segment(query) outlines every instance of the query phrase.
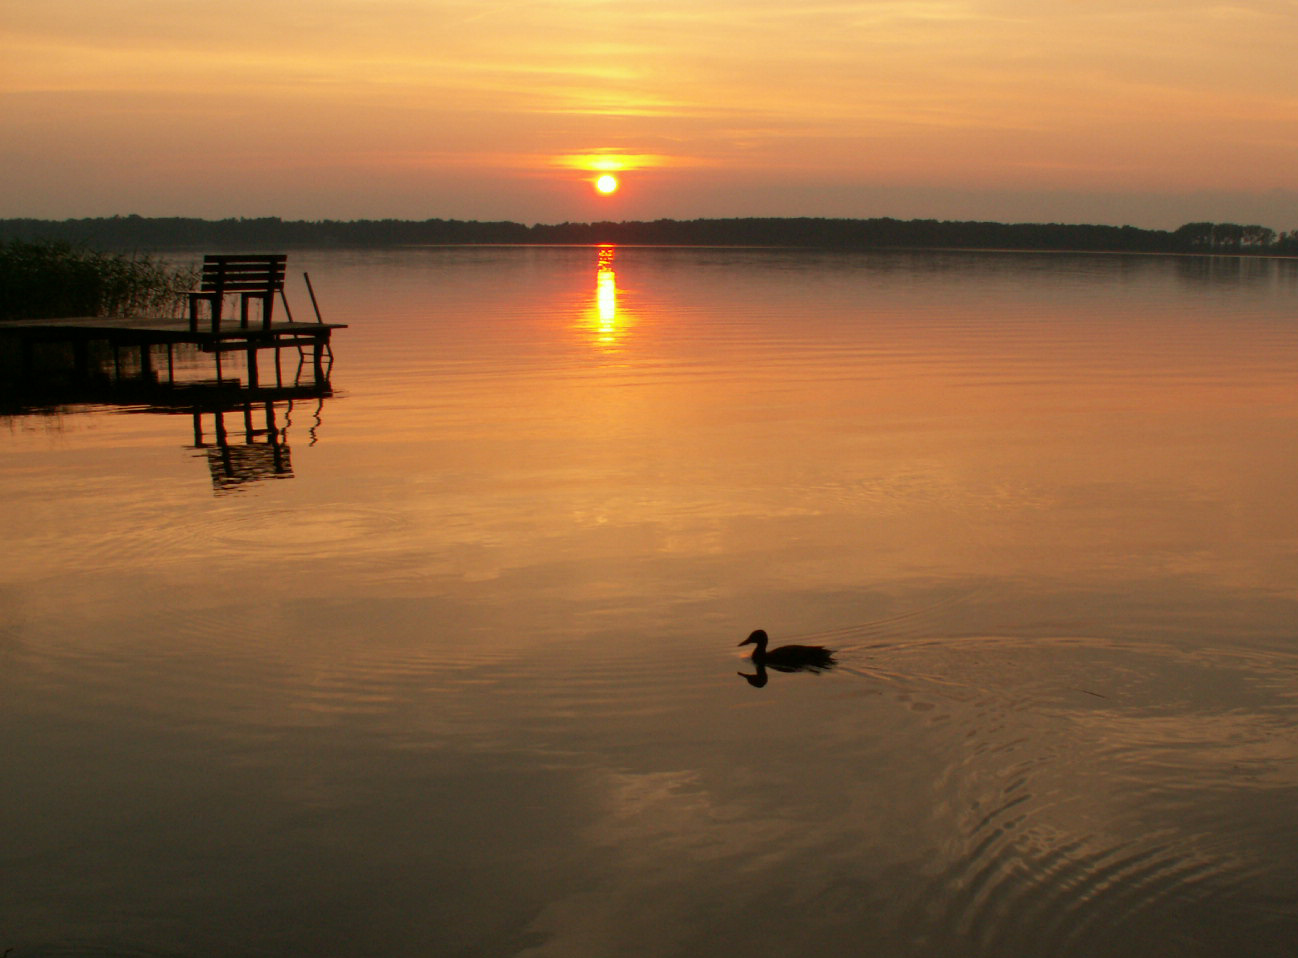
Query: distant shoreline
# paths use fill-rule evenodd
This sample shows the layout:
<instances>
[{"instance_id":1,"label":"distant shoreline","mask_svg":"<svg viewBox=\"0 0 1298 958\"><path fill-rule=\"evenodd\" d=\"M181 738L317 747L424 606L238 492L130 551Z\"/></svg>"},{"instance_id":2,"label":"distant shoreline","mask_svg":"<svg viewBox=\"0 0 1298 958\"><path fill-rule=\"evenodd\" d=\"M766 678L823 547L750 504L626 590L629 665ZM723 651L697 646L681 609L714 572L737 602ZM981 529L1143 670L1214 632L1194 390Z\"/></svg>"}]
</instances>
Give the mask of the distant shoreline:
<instances>
[{"instance_id":1,"label":"distant shoreline","mask_svg":"<svg viewBox=\"0 0 1298 958\"><path fill-rule=\"evenodd\" d=\"M0 219L0 240L47 240L114 250L163 250L357 248L502 245L569 246L613 245L766 248L988 250L1298 255L1298 229L1284 234L1262 226L1225 223L1189 223L1171 232L1124 226L921 220L800 218L747 218L536 224L431 219L419 220L292 221L273 217L212 220L193 218L153 218L133 215L62 220Z\"/></svg>"}]
</instances>

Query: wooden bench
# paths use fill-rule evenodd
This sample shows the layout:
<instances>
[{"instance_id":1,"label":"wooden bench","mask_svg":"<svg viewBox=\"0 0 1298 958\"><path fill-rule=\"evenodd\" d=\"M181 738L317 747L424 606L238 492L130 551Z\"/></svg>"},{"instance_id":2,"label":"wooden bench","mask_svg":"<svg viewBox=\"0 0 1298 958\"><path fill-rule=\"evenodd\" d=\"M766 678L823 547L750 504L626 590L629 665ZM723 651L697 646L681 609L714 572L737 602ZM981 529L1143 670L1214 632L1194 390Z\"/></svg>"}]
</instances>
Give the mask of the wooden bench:
<instances>
[{"instance_id":1,"label":"wooden bench","mask_svg":"<svg viewBox=\"0 0 1298 958\"><path fill-rule=\"evenodd\" d=\"M287 254L216 254L205 256L201 276L200 289L189 293L189 320L191 332L198 332L199 303L208 302L211 315L211 332L219 332L225 295L238 294L241 300L241 328L247 328L249 324L249 306L252 301L260 299L262 306L262 328L270 329L275 294L283 291Z\"/></svg>"}]
</instances>

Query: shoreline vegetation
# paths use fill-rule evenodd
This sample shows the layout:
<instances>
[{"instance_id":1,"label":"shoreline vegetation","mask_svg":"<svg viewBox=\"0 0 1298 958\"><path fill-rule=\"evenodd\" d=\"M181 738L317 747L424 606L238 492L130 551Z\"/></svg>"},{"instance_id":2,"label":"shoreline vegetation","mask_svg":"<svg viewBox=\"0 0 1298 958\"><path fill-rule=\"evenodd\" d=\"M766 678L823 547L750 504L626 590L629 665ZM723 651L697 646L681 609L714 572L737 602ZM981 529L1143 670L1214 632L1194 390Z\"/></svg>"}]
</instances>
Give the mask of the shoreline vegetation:
<instances>
[{"instance_id":1,"label":"shoreline vegetation","mask_svg":"<svg viewBox=\"0 0 1298 958\"><path fill-rule=\"evenodd\" d=\"M0 320L35 319L134 314L179 315L186 292L194 288L199 274L193 267L178 267L147 255L107 252L56 240L9 240L0 240Z\"/></svg>"},{"instance_id":2,"label":"shoreline vegetation","mask_svg":"<svg viewBox=\"0 0 1298 958\"><path fill-rule=\"evenodd\" d=\"M57 242L84 248L115 250L175 250L333 248L374 248L427 245L590 245L802 247L813 248L1004 249L1058 251L1298 255L1298 229L1281 233L1263 226L1203 222L1189 223L1173 231L1120 226L923 220L802 218L748 218L537 224L430 219L422 220L292 221L275 217L210 220L195 218L155 218L132 215L61 220L0 219L0 241Z\"/></svg>"}]
</instances>

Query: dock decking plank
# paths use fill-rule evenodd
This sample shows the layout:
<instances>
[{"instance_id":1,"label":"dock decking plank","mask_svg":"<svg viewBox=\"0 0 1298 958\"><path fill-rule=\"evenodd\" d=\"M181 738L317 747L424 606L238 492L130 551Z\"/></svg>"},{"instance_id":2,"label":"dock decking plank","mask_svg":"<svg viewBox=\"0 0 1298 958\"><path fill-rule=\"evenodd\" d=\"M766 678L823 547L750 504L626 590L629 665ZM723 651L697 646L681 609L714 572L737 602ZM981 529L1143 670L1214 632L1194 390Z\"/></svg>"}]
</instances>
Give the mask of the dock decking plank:
<instances>
[{"instance_id":1,"label":"dock decking plank","mask_svg":"<svg viewBox=\"0 0 1298 958\"><path fill-rule=\"evenodd\" d=\"M117 337L147 336L156 337L158 341L205 343L221 340L245 340L252 337L262 341L268 336L282 337L290 335L311 336L347 328L347 324L307 322L278 322L269 327L228 325L214 332L209 329L191 330L187 319L171 317L70 317L72 318L8 320L0 324L0 333L10 330L23 331L27 330L56 332L66 335Z\"/></svg>"}]
</instances>

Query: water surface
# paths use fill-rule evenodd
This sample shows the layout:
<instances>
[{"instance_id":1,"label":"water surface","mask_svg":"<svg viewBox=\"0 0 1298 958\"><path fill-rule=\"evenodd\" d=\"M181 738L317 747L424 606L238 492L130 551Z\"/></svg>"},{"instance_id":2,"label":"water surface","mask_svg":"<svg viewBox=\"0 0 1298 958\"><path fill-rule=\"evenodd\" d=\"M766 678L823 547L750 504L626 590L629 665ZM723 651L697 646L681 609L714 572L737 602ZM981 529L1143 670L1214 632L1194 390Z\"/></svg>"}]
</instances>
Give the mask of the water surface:
<instances>
[{"instance_id":1,"label":"water surface","mask_svg":"<svg viewBox=\"0 0 1298 958\"><path fill-rule=\"evenodd\" d=\"M1298 936L1298 600L1297 266L1291 261L1132 256L554 248L445 248L293 255L289 265L310 270L328 320L340 322L331 395L199 415L142 404L47 404L0 420L0 735L8 772L0 797L0 948L28 955L1076 955L1289 955ZM759 626L781 642L819 642L837 650L838 668L823 674L773 674L757 689L737 641ZM201 380L205 358L184 356L180 365Z\"/></svg>"}]
</instances>

